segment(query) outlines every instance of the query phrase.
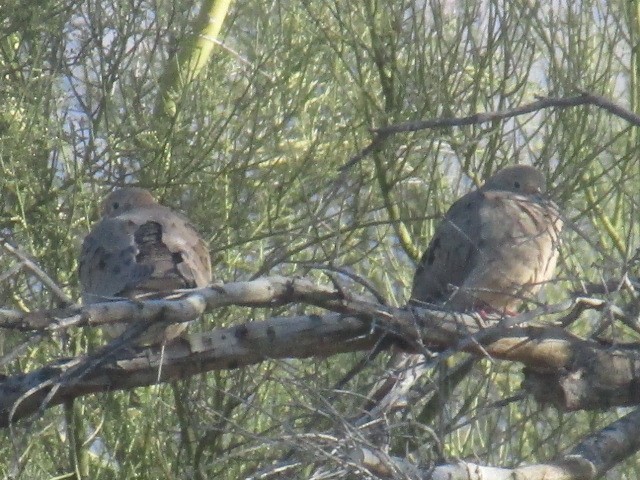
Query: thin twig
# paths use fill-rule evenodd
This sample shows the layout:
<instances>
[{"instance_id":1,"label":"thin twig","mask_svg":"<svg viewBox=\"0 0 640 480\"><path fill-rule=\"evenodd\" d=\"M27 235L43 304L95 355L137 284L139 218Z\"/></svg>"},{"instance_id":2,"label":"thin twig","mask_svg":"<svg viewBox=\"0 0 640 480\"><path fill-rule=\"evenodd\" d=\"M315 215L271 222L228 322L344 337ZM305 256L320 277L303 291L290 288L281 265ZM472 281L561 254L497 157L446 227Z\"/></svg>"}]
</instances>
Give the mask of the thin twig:
<instances>
[{"instance_id":1,"label":"thin twig","mask_svg":"<svg viewBox=\"0 0 640 480\"><path fill-rule=\"evenodd\" d=\"M369 280L347 268L315 263L305 265L303 261L301 264L311 269L316 269L339 273L345 276L362 286L370 292L381 305L388 305L386 298L376 289L373 283Z\"/></svg>"},{"instance_id":2,"label":"thin twig","mask_svg":"<svg viewBox=\"0 0 640 480\"><path fill-rule=\"evenodd\" d=\"M414 121L392 125L370 131L374 134L373 140L363 149L355 155L344 165L340 167L341 171L347 170L374 151L380 149L388 137L403 132L414 132L427 129L458 127L492 122L532 113L548 108L557 108L561 109L585 105L593 105L627 121L632 125L640 126L640 116L602 96L582 91L579 95L561 98L555 97L540 97L535 101L519 107L501 111L479 113L463 117L440 118Z\"/></svg>"},{"instance_id":3,"label":"thin twig","mask_svg":"<svg viewBox=\"0 0 640 480\"><path fill-rule=\"evenodd\" d=\"M0 246L7 252L19 259L22 265L38 278L62 303L61 307L73 306L76 303L70 298L64 292L51 277L44 272L40 267L16 246L12 245L9 240L4 237L0 237Z\"/></svg>"}]
</instances>

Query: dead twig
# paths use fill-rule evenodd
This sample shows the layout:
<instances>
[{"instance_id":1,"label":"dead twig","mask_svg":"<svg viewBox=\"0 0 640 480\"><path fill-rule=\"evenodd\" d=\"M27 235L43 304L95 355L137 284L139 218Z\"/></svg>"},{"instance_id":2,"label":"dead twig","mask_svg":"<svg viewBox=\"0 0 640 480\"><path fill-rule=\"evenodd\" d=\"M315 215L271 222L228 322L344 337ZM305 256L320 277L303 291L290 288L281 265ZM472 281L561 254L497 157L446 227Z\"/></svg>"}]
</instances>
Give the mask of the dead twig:
<instances>
[{"instance_id":1,"label":"dead twig","mask_svg":"<svg viewBox=\"0 0 640 480\"><path fill-rule=\"evenodd\" d=\"M74 305L76 303L70 298L64 292L50 276L46 273L18 247L14 245L7 239L3 237L0 237L0 246L3 250L17 258L19 260L21 267L25 268L29 271L59 299L62 307L66 307Z\"/></svg>"},{"instance_id":2,"label":"dead twig","mask_svg":"<svg viewBox=\"0 0 640 480\"><path fill-rule=\"evenodd\" d=\"M407 132L414 132L427 129L458 127L486 123L532 113L549 108L561 109L586 105L593 105L623 119L636 126L640 126L640 116L604 97L586 92L582 92L578 95L563 98L553 97L538 97L536 101L516 108L500 111L479 113L463 117L454 117L412 121L371 130L374 136L371 142L341 167L339 171L345 171L373 152L379 150L383 145L387 138L398 133Z\"/></svg>"}]
</instances>

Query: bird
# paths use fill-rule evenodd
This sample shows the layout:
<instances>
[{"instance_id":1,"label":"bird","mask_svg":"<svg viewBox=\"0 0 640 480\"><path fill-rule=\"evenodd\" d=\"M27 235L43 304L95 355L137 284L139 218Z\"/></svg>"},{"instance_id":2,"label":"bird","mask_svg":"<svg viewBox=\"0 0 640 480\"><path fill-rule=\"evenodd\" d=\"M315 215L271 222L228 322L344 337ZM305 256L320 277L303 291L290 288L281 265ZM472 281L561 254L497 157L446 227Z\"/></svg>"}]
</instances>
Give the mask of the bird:
<instances>
[{"instance_id":1,"label":"bird","mask_svg":"<svg viewBox=\"0 0 640 480\"><path fill-rule=\"evenodd\" d=\"M102 202L102 218L84 238L79 260L78 270L82 293L83 304L129 299L160 298L178 289L200 288L209 285L212 280L211 262L207 245L186 217L158 203L149 191L138 187L124 187L111 192ZM134 341L138 345L167 343L179 336L188 325L178 324L152 326ZM106 325L103 330L111 337L119 336L128 326L121 325Z\"/></svg>"},{"instance_id":2,"label":"bird","mask_svg":"<svg viewBox=\"0 0 640 480\"><path fill-rule=\"evenodd\" d=\"M558 207L554 202L545 197L545 178L539 170L529 165L515 165L501 169L487 180L481 187L466 194L453 204L437 227L434 234L415 271L410 304L434 304L455 311L471 311L492 312L510 315L524 302L532 300L543 285L553 278L559 251L559 237L563 224Z\"/></svg>"},{"instance_id":3,"label":"bird","mask_svg":"<svg viewBox=\"0 0 640 480\"><path fill-rule=\"evenodd\" d=\"M481 187L468 193L454 202L436 228L434 234L415 271L409 305L435 307L457 312L476 312L485 317L492 313L510 317L525 301L531 301L542 286L553 278L559 251L560 234L563 224L558 206L545 196L545 177L538 169L525 165L514 165L502 169L486 180ZM400 348L391 358L388 369L391 373L371 390L369 412L374 408L389 409L403 398L407 391L427 369L422 354L407 353ZM470 369L474 362L464 361L463 368Z\"/></svg>"}]
</instances>

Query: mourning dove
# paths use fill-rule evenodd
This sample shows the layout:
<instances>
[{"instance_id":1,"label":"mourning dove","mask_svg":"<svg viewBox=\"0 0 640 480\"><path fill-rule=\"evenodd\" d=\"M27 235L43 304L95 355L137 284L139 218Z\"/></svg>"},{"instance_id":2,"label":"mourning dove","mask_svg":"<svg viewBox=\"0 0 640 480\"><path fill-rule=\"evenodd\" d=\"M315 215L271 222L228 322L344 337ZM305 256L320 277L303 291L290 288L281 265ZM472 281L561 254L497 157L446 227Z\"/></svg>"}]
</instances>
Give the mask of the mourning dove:
<instances>
[{"instance_id":1,"label":"mourning dove","mask_svg":"<svg viewBox=\"0 0 640 480\"><path fill-rule=\"evenodd\" d=\"M435 304L459 311L478 310L507 314L534 295L544 283L552 278L558 254L559 234L563 224L556 204L542 196L545 184L544 176L533 167L520 165L504 168L488 179L482 187L465 195L453 204L439 225L415 272L410 302L414 304ZM369 397L373 400L368 410L391 408L402 399L408 390L427 369L422 355L399 352L390 361L391 374L376 385ZM463 363L465 369L470 369L474 362Z\"/></svg>"},{"instance_id":2,"label":"mourning dove","mask_svg":"<svg viewBox=\"0 0 640 480\"><path fill-rule=\"evenodd\" d=\"M148 191L140 188L128 187L111 192L102 203L102 219L84 239L79 264L79 275L82 288L83 303L88 304L126 298L141 298L165 294L177 289L204 287L210 283L212 279L209 253L206 244L185 217L158 203ZM135 341L139 344L152 344L170 340L178 336L186 328L186 324L178 324L163 328L151 328ZM112 337L124 332L126 325L112 325L104 330Z\"/></svg>"},{"instance_id":3,"label":"mourning dove","mask_svg":"<svg viewBox=\"0 0 640 480\"><path fill-rule=\"evenodd\" d=\"M483 309L508 313L533 296L543 284L552 278L557 259L559 234L563 224L556 204L542 196L545 185L544 176L533 167L518 165L504 168L488 179L482 187L465 195L453 204L438 227L415 272L411 297L414 303L420 302L442 304L456 311Z\"/></svg>"}]
</instances>

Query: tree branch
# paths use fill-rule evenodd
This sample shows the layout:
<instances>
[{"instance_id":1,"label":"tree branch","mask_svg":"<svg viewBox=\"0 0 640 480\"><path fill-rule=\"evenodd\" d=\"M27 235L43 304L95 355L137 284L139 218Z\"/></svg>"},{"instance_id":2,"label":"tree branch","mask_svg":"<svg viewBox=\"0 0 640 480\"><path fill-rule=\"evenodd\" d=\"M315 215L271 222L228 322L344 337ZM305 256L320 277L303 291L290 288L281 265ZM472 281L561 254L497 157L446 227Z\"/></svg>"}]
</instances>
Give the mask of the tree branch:
<instances>
[{"instance_id":1,"label":"tree branch","mask_svg":"<svg viewBox=\"0 0 640 480\"><path fill-rule=\"evenodd\" d=\"M589 299L579 299L525 313L490 326L482 325L476 316L414 307L395 308L331 287L319 286L304 278L267 277L259 280L218 285L188 293L179 291L177 300L119 301L73 308L22 314L15 312L2 318L2 326L27 330L55 330L72 326L92 326L116 321L133 323L129 331L158 322L183 322L197 318L205 311L230 305L269 306L295 302L318 306L336 313L271 319L260 322L249 322L229 328L217 328L208 333L192 336L166 348L118 347L117 340L101 351L86 357L57 360L38 370L6 378L0 385L0 425L67 399L94 392L130 388L187 377L205 371L236 368L277 358L303 358L370 349L379 345L382 335L391 335L419 353L428 348L444 358L457 351L523 363L527 368L525 387L530 389L539 401L551 402L559 408L573 410L640 403L640 349L639 345L613 346L582 339L554 326L517 326L517 322L527 322L546 314L564 312L573 318L584 310L606 308L607 302Z\"/></svg>"},{"instance_id":2,"label":"tree branch","mask_svg":"<svg viewBox=\"0 0 640 480\"><path fill-rule=\"evenodd\" d=\"M380 149L388 137L403 132L414 132L427 129L458 127L486 123L532 113L548 108L556 108L561 109L578 106L593 105L623 119L636 126L640 126L640 116L604 97L587 92L583 92L571 97L540 97L535 101L519 107L501 111L479 113L463 117L441 118L408 122L371 130L374 136L370 144L355 155L344 165L339 169L342 171L348 169L373 152Z\"/></svg>"},{"instance_id":3,"label":"tree branch","mask_svg":"<svg viewBox=\"0 0 640 480\"><path fill-rule=\"evenodd\" d=\"M115 352L110 359L97 362L99 355L81 358L61 359L33 372L9 377L0 383L0 426L5 427L12 421L38 411L46 398L46 408L60 403L67 399L97 392L127 389L180 379L211 370L233 369L262 362L269 359L323 356L369 348L375 343L375 337L370 335L367 323L355 318L332 314L323 317L314 315L301 317L275 318L262 322L250 322L230 328L219 328L205 334L189 336L188 341L178 342L166 348L138 348ZM84 369L84 374L77 378L69 378L60 383L70 369L92 364L96 367ZM55 385L56 393L48 398L48 394Z\"/></svg>"},{"instance_id":4,"label":"tree branch","mask_svg":"<svg viewBox=\"0 0 640 480\"><path fill-rule=\"evenodd\" d=\"M19 248L11 243L8 239L3 236L0 236L0 246L3 250L17 258L20 262L19 264L21 269L23 267L28 270L57 297L63 306L73 305L74 303L54 281L30 258Z\"/></svg>"},{"instance_id":5,"label":"tree branch","mask_svg":"<svg viewBox=\"0 0 640 480\"><path fill-rule=\"evenodd\" d=\"M485 479L500 480L518 479L523 480L590 480L599 478L616 465L635 453L640 449L640 437L637 433L640 428L640 409L636 409L625 416L579 442L567 453L561 454L554 462L531 465L524 465L514 468L499 468L481 465L465 461L437 466L431 469L417 466L402 458L393 457L366 447L352 449L348 456L355 462L383 477L390 477L396 472L401 472L413 479L450 480L481 480Z\"/></svg>"}]
</instances>

